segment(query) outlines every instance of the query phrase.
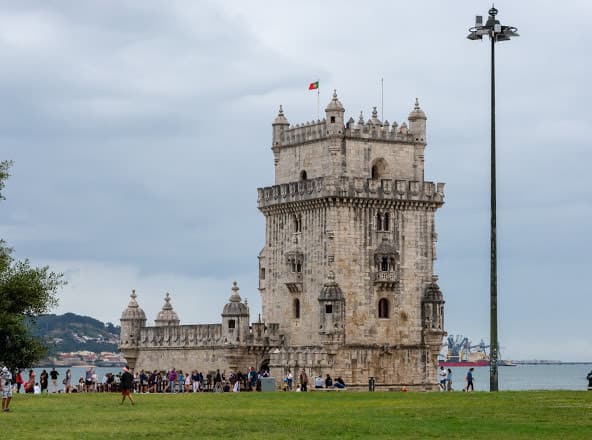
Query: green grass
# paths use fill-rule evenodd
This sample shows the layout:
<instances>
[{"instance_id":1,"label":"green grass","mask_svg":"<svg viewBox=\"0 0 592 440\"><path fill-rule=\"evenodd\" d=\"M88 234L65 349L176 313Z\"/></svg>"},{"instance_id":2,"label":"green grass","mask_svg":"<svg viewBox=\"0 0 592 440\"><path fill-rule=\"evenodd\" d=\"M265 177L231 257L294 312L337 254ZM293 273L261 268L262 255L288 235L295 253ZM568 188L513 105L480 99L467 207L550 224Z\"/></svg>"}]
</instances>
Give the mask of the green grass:
<instances>
[{"instance_id":1,"label":"green grass","mask_svg":"<svg viewBox=\"0 0 592 440\"><path fill-rule=\"evenodd\" d=\"M424 438L468 439L485 438L508 439L532 438L543 439L592 438L592 392L562 391L543 391L537 392L461 393L366 393L343 392L206 394L168 395L135 395L136 405L119 406L119 394L85 394L36 396L18 395L13 398L10 413L0 413L0 438L5 439L185 439L189 438L212 439L362 439Z\"/></svg>"}]
</instances>

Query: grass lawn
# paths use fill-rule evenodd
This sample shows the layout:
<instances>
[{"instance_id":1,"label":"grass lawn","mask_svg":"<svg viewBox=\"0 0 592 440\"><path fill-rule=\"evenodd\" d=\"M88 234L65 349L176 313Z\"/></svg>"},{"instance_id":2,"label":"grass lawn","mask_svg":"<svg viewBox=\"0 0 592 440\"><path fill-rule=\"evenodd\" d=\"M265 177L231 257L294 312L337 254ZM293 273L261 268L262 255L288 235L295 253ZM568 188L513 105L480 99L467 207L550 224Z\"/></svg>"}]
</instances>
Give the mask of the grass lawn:
<instances>
[{"instance_id":1,"label":"grass lawn","mask_svg":"<svg viewBox=\"0 0 592 440\"><path fill-rule=\"evenodd\" d=\"M119 394L22 395L14 396L9 413L0 413L0 439L185 439L189 438L212 439L326 439L461 438L466 439L485 438L508 439L532 438L541 439L592 438L592 392L564 391L477 393L357 393L353 392L265 393L207 393L178 395L134 395L137 405L119 405Z\"/></svg>"}]
</instances>

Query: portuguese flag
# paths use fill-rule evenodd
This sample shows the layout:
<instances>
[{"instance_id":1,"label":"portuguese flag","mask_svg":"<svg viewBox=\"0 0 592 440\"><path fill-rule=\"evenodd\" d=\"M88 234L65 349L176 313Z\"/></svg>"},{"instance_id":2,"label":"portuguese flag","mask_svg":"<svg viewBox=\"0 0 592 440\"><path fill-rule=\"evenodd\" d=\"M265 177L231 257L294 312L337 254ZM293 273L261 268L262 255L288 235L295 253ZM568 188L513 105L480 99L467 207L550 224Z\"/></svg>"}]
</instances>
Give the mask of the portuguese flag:
<instances>
[{"instance_id":1,"label":"portuguese flag","mask_svg":"<svg viewBox=\"0 0 592 440\"><path fill-rule=\"evenodd\" d=\"M308 90L315 90L319 88L319 81L317 81L309 84Z\"/></svg>"}]
</instances>

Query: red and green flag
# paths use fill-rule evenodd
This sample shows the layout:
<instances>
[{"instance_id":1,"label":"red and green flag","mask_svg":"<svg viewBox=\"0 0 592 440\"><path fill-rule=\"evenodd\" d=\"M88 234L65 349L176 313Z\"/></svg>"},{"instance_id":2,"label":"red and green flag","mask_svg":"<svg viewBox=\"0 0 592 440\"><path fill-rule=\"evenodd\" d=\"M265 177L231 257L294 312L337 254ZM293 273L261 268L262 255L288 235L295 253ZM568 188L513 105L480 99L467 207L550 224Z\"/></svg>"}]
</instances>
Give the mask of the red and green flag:
<instances>
[{"instance_id":1,"label":"red and green flag","mask_svg":"<svg viewBox=\"0 0 592 440\"><path fill-rule=\"evenodd\" d=\"M307 89L311 90L315 90L319 88L319 81L314 82L310 83L309 88Z\"/></svg>"}]
</instances>

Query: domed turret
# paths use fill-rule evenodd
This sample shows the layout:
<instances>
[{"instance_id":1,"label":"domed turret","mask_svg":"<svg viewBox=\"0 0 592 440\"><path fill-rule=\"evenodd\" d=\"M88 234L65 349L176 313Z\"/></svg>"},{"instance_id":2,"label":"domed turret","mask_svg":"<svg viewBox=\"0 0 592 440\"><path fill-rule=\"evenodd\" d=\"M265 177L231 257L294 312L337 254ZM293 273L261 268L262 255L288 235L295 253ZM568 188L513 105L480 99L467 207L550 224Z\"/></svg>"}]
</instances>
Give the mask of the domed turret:
<instances>
[{"instance_id":1,"label":"domed turret","mask_svg":"<svg viewBox=\"0 0 592 440\"><path fill-rule=\"evenodd\" d=\"M244 342L249 332L249 309L246 303L241 302L241 298L238 292L239 288L236 281L233 281L232 293L229 298L229 302L224 306L222 314L223 330L223 334L228 343Z\"/></svg>"},{"instance_id":2,"label":"domed turret","mask_svg":"<svg viewBox=\"0 0 592 440\"><path fill-rule=\"evenodd\" d=\"M180 321L178 315L174 310L170 302L170 295L167 291L165 298L165 302L161 310L158 314L155 320L155 326L175 326L179 325Z\"/></svg>"},{"instance_id":3,"label":"domed turret","mask_svg":"<svg viewBox=\"0 0 592 440\"><path fill-rule=\"evenodd\" d=\"M335 280L335 276L333 272L329 272L327 281L322 288L318 299L319 303L319 318L320 325L319 332L321 336L322 343L328 345L341 343L343 339L343 331L345 312L345 301L343 293L337 282Z\"/></svg>"},{"instance_id":4,"label":"domed turret","mask_svg":"<svg viewBox=\"0 0 592 440\"><path fill-rule=\"evenodd\" d=\"M424 112L420 107L418 99L416 98L414 109L410 113L408 118L409 122L409 132L415 136L415 140L419 142L425 143L426 133L426 122L427 118Z\"/></svg>"},{"instance_id":5,"label":"domed turret","mask_svg":"<svg viewBox=\"0 0 592 440\"><path fill-rule=\"evenodd\" d=\"M326 115L326 119L327 135L341 135L343 131L344 123L344 114L345 110L343 106L337 97L336 89L333 93L332 99L327 106L325 110Z\"/></svg>"},{"instance_id":6,"label":"domed turret","mask_svg":"<svg viewBox=\"0 0 592 440\"><path fill-rule=\"evenodd\" d=\"M425 343L432 345L439 344L445 334L443 317L444 315L444 301L442 293L437 283L438 277L433 275L431 283L426 286L422 302L422 314L424 337Z\"/></svg>"},{"instance_id":7,"label":"domed turret","mask_svg":"<svg viewBox=\"0 0 592 440\"><path fill-rule=\"evenodd\" d=\"M121 320L141 320L146 321L146 316L144 311L139 306L136 300L137 296L134 289L130 296L130 300L126 309L122 313Z\"/></svg>"},{"instance_id":8,"label":"domed turret","mask_svg":"<svg viewBox=\"0 0 592 440\"><path fill-rule=\"evenodd\" d=\"M240 316L249 315L249 311L247 305L241 302L241 298L239 294L238 295L239 288L236 281L233 282L232 293L229 298L229 302L224 306L222 316L232 315L233 316Z\"/></svg>"},{"instance_id":9,"label":"domed turret","mask_svg":"<svg viewBox=\"0 0 592 440\"><path fill-rule=\"evenodd\" d=\"M137 355L137 350L138 342L140 339L141 329L145 326L146 320L146 316L144 312L139 306L136 300L137 296L134 289L132 291L129 303L127 307L122 313L120 320L121 327L120 334L120 349L123 353L128 364L132 367L134 366Z\"/></svg>"},{"instance_id":10,"label":"domed turret","mask_svg":"<svg viewBox=\"0 0 592 440\"><path fill-rule=\"evenodd\" d=\"M280 145L282 141L283 132L288 129L289 123L287 119L284 115L282 105L280 105L278 114L274 120L272 124L272 148Z\"/></svg>"}]
</instances>

